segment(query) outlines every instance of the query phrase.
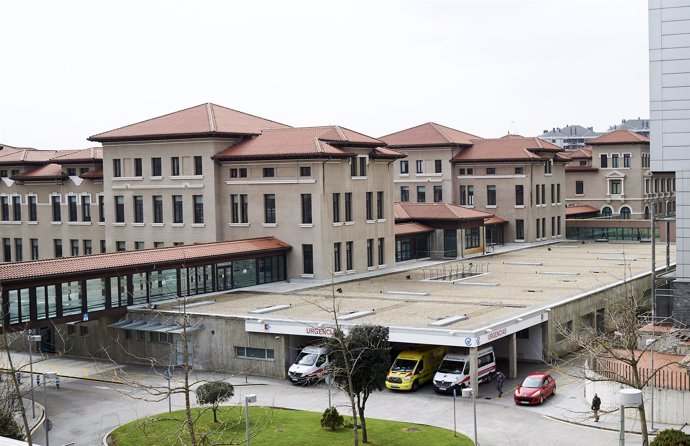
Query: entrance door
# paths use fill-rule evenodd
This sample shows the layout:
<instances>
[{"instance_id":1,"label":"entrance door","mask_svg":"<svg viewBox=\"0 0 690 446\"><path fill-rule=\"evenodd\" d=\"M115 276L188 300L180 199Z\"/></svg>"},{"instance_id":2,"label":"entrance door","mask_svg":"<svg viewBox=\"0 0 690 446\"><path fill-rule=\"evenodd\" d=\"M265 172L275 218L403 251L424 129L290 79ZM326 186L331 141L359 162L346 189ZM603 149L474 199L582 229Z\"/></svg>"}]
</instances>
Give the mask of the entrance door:
<instances>
[{"instance_id":1,"label":"entrance door","mask_svg":"<svg viewBox=\"0 0 690 446\"><path fill-rule=\"evenodd\" d=\"M184 348L184 343L183 339L175 339L175 349L173 361L173 365L183 365L185 361ZM188 339L187 343L188 355L188 360L189 368L192 369L194 362L194 354L193 343L192 339ZM188 332L188 337L191 338L191 336Z\"/></svg>"},{"instance_id":2,"label":"entrance door","mask_svg":"<svg viewBox=\"0 0 690 446\"><path fill-rule=\"evenodd\" d=\"M450 230L446 229L444 232L444 257L450 257L454 258L457 257L457 230Z\"/></svg>"}]
</instances>

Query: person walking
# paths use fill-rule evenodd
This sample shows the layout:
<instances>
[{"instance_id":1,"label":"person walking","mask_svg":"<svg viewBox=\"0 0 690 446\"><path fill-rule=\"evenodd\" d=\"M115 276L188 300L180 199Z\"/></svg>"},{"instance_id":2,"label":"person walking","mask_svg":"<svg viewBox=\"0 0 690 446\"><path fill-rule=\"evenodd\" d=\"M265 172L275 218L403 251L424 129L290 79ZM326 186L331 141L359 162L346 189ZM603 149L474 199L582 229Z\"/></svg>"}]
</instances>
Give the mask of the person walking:
<instances>
[{"instance_id":1,"label":"person walking","mask_svg":"<svg viewBox=\"0 0 690 446\"><path fill-rule=\"evenodd\" d=\"M591 408L593 412L594 417L594 421L597 422L599 421L599 412L601 404L601 401L596 392L593 398Z\"/></svg>"},{"instance_id":2,"label":"person walking","mask_svg":"<svg viewBox=\"0 0 690 446\"><path fill-rule=\"evenodd\" d=\"M501 397L503 392L502 390L503 384L505 380L505 375L500 371L498 371L495 376L496 381L496 385L498 393L498 397L500 398Z\"/></svg>"}]
</instances>

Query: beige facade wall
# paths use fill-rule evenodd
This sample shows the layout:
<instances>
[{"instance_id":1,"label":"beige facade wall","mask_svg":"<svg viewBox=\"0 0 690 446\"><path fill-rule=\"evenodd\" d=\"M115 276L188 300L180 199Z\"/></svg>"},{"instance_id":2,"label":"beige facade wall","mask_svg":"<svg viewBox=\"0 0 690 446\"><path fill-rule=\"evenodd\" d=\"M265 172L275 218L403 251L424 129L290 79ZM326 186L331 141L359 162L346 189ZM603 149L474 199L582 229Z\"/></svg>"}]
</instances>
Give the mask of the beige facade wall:
<instances>
[{"instance_id":1,"label":"beige facade wall","mask_svg":"<svg viewBox=\"0 0 690 446\"><path fill-rule=\"evenodd\" d=\"M92 253L99 253L101 241L105 239L105 227L99 223L98 196L103 192L102 183L73 177L60 181L35 181L20 183L4 178L0 181L0 197L6 197L9 204L8 220L0 220L0 234L3 239L10 239L10 252L8 258L3 251L0 261L6 260L15 261L19 260L32 260L32 239L36 239L38 250L38 258L50 258L55 256L55 240L60 240L62 247L62 256L72 255L72 244L76 243L79 255L83 254L90 243ZM60 197L60 221L53 221L52 197ZM13 197L20 197L21 217L18 221L14 219ZM36 197L36 220L30 222L29 197ZM76 214L74 221L70 221L70 197L76 197ZM84 202L90 203L90 216L84 216L83 207ZM87 167L91 170L100 169L100 166L84 164L75 167ZM21 240L21 255L17 255L17 240Z\"/></svg>"},{"instance_id":2,"label":"beige facade wall","mask_svg":"<svg viewBox=\"0 0 690 446\"><path fill-rule=\"evenodd\" d=\"M441 202L452 202L453 192L453 182L452 167L449 161L461 150L456 148L404 148L406 149L395 149L406 154L407 158L396 161L393 171L394 179L394 201L398 202L402 200L401 192L402 188L407 187L409 191L409 202L435 202L434 187L441 187L442 197ZM420 201L418 192L418 187L425 187L425 199ZM440 161L441 172L436 172L436 161ZM403 173L402 167L403 163L407 163L407 174ZM421 172L417 172L418 162L421 162Z\"/></svg>"}]
</instances>

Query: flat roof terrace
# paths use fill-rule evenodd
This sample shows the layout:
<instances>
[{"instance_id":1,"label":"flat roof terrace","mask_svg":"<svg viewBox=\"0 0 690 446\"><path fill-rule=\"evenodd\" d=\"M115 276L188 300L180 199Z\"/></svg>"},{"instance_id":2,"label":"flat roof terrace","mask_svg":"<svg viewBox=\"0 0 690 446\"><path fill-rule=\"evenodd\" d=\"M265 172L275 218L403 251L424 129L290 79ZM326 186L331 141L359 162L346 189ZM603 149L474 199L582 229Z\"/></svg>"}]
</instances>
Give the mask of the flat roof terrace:
<instances>
[{"instance_id":1,"label":"flat roof terrace","mask_svg":"<svg viewBox=\"0 0 690 446\"><path fill-rule=\"evenodd\" d=\"M208 303L187 308L188 314L223 316L245 319L246 331L321 336L328 335L334 323L332 311L334 295L339 321L344 326L365 323L391 327L391 342L433 342L432 338L443 337L447 345L455 345L449 340L457 339L457 345L476 346L548 320L548 308L620 284L625 280L649 274L651 270L651 245L647 243L596 243L564 242L501 253L445 262L435 265L324 286L320 286L282 294L269 292L239 291L203 299ZM657 270L665 268L666 246L660 243L656 247ZM490 335L498 327L510 321L510 329ZM675 245L670 246L671 265L675 265ZM170 305L162 305L161 310L172 310Z\"/></svg>"}]
</instances>

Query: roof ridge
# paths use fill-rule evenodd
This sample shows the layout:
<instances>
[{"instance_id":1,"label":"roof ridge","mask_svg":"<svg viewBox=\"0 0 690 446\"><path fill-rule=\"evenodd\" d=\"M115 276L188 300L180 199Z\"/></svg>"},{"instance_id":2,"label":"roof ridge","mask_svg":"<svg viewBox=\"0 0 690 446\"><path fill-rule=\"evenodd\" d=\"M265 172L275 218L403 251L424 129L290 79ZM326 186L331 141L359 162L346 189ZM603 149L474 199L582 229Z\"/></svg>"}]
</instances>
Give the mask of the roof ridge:
<instances>
[{"instance_id":1,"label":"roof ridge","mask_svg":"<svg viewBox=\"0 0 690 446\"><path fill-rule=\"evenodd\" d=\"M210 130L211 132L215 132L217 127L216 125L215 114L213 108L214 105L210 103L206 103L207 114L209 125Z\"/></svg>"},{"instance_id":2,"label":"roof ridge","mask_svg":"<svg viewBox=\"0 0 690 446\"><path fill-rule=\"evenodd\" d=\"M440 130L439 125L433 122L428 122L428 124L432 126L432 128L444 138L448 143L452 143L453 141L445 134Z\"/></svg>"}]
</instances>

